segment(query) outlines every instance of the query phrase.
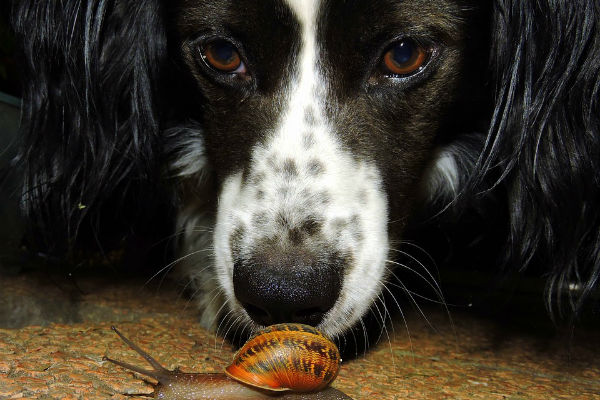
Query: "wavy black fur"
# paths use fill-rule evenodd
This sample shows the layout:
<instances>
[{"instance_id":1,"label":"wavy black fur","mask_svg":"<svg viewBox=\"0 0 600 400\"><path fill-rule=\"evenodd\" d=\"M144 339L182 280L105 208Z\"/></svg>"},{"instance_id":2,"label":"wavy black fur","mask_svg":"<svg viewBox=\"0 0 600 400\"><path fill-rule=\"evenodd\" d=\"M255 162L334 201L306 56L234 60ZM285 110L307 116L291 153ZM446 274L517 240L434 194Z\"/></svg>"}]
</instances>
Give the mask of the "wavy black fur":
<instances>
[{"instance_id":1,"label":"wavy black fur","mask_svg":"<svg viewBox=\"0 0 600 400\"><path fill-rule=\"evenodd\" d=\"M510 219L506 263L524 268L533 262L544 266L544 274L548 276L547 305L551 311L555 305L561 313L565 304L572 310L579 311L583 302L595 289L600 275L600 169L600 109L598 100L600 92L600 7L598 2L585 0L565 1L517 1L495 0L491 58L496 102L486 144L472 177L471 190L481 190L489 172L494 169L501 171L501 177L496 183L506 186ZM567 290L571 286L580 290Z\"/></svg>"},{"instance_id":2,"label":"wavy black fur","mask_svg":"<svg viewBox=\"0 0 600 400\"><path fill-rule=\"evenodd\" d=\"M166 44L161 15L156 1L19 1L14 3L14 28L22 48L24 70L22 132L26 144L21 154L26 176L23 192L23 205L32 222L35 242L47 252L61 255L72 250L78 237L82 241L94 241L96 237L129 231L132 223L152 201L142 204L137 199L155 197L160 172L157 162L160 153L161 107L158 94Z\"/></svg>"},{"instance_id":3,"label":"wavy black fur","mask_svg":"<svg viewBox=\"0 0 600 400\"><path fill-rule=\"evenodd\" d=\"M163 88L169 48L166 37L167 24L163 10L170 2L111 0L47 1L21 0L14 3L14 27L22 47L24 64L23 121L24 146L21 157L26 173L23 195L24 206L35 227L37 242L57 254L69 252L83 235L101 240L117 233L122 236L157 210L151 199L156 186L165 184L161 173L166 149L180 146L169 142L173 135L161 135L176 102ZM589 0L494 0L490 1L491 27L481 34L490 35L490 60L490 76L494 105L483 150L474 155L474 145L465 157L478 160L473 169L465 169L462 179L469 182L454 205L484 201L491 196L503 195L510 217L505 264L525 268L533 263L543 266L542 273L548 277L547 301L549 310L572 310L576 316L585 301L597 289L600 270L600 111L598 101L600 89L600 2ZM144 207L136 201L145 197Z\"/></svg>"}]
</instances>

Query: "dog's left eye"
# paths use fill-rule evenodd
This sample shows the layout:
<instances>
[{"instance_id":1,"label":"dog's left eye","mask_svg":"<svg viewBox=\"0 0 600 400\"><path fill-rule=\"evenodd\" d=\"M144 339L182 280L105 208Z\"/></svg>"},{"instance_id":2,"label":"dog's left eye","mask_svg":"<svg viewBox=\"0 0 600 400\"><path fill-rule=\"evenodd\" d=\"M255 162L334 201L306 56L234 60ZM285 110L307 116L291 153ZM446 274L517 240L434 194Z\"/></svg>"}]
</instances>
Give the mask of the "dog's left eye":
<instances>
[{"instance_id":1,"label":"dog's left eye","mask_svg":"<svg viewBox=\"0 0 600 400\"><path fill-rule=\"evenodd\" d=\"M390 75L403 77L413 75L420 71L424 66L429 56L429 51L412 39L403 39L390 45L385 52L381 63L381 67L384 72Z\"/></svg>"},{"instance_id":2,"label":"dog's left eye","mask_svg":"<svg viewBox=\"0 0 600 400\"><path fill-rule=\"evenodd\" d=\"M201 48L202 57L207 65L218 72L233 74L234 73L242 73L246 72L246 68L239 51L233 43L223 39L215 39L204 44Z\"/></svg>"}]
</instances>

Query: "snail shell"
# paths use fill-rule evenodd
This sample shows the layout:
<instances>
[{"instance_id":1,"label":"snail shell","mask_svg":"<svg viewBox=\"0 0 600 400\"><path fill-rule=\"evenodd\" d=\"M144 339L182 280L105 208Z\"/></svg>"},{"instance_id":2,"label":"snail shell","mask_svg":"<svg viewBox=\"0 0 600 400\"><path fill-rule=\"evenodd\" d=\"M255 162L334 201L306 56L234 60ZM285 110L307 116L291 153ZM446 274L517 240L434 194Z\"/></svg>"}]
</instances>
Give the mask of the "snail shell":
<instances>
[{"instance_id":1,"label":"snail shell","mask_svg":"<svg viewBox=\"0 0 600 400\"><path fill-rule=\"evenodd\" d=\"M278 324L270 326L259 332L254 336L237 352L231 365L227 367L225 371L227 375L239 381L252 386L273 391L281 391L288 390L300 392L306 392L317 391L324 388L337 376L341 360L337 346L320 332L311 326L300 324Z\"/></svg>"}]
</instances>

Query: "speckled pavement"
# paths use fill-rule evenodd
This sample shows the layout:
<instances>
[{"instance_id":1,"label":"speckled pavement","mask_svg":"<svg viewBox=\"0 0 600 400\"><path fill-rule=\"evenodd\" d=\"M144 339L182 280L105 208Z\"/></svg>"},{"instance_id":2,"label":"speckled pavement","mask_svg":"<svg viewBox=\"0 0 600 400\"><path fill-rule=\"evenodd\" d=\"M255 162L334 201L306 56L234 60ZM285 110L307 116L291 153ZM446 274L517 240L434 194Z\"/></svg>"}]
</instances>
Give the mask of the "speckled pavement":
<instances>
[{"instance_id":1,"label":"speckled pavement","mask_svg":"<svg viewBox=\"0 0 600 400\"><path fill-rule=\"evenodd\" d=\"M41 276L20 275L11 277L0 276L0 324L15 327L0 329L0 399L131 399L152 393L151 378L146 382L138 375L102 360L104 355L145 367L146 363L109 329L115 325L170 370L178 367L187 372L218 372L228 364L234 351L231 345L199 327L195 308L178 293L178 288L168 284L150 286L139 280L83 279L71 288ZM587 332L571 344L562 339L514 332L493 321L477 318L464 312L453 312L454 329L442 311L426 311L429 322L440 331L435 333L418 313L407 314L407 329L401 319L367 352L352 360L345 360L334 386L356 399L600 399L600 364L599 335Z\"/></svg>"}]
</instances>

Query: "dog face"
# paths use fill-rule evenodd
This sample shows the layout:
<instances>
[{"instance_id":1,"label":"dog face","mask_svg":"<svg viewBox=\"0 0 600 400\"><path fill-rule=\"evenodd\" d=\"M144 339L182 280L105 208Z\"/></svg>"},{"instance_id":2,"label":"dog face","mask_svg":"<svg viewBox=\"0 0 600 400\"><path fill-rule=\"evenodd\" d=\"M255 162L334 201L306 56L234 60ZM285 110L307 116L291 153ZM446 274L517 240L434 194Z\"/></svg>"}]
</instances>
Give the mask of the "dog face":
<instances>
[{"instance_id":1,"label":"dog face","mask_svg":"<svg viewBox=\"0 0 600 400\"><path fill-rule=\"evenodd\" d=\"M236 1L210 0L186 0L178 4L175 19L183 59L197 87L207 157L214 170L219 190L213 241L215 274L229 309L239 321L254 327L283 321L312 323L333 336L355 325L381 293L386 277L388 253L393 240L400 238L406 221L421 198L433 169L445 169L449 177L453 172L447 157L437 157L441 137L440 122L456 95L463 57L464 3L455 0L355 1L260 0Z\"/></svg>"}]
</instances>

